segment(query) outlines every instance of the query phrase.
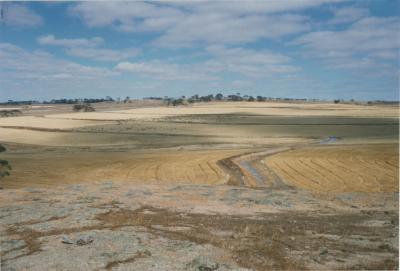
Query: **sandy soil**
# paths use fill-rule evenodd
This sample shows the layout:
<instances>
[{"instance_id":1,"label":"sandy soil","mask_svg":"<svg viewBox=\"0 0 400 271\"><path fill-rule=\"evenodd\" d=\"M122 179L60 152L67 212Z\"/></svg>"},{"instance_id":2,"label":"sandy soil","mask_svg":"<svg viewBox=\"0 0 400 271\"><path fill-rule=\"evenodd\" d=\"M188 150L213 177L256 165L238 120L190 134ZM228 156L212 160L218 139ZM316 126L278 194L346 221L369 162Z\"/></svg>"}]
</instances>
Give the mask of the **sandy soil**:
<instances>
[{"instance_id":1,"label":"sandy soil","mask_svg":"<svg viewBox=\"0 0 400 271\"><path fill-rule=\"evenodd\" d=\"M56 129L67 129L95 125L99 125L99 123L94 121L80 120L58 119L54 119L41 117L27 116L22 116L20 117L14 117L0 118L0 127L18 127L25 128L23 127L33 128ZM108 123L103 123L106 124Z\"/></svg>"}]
</instances>

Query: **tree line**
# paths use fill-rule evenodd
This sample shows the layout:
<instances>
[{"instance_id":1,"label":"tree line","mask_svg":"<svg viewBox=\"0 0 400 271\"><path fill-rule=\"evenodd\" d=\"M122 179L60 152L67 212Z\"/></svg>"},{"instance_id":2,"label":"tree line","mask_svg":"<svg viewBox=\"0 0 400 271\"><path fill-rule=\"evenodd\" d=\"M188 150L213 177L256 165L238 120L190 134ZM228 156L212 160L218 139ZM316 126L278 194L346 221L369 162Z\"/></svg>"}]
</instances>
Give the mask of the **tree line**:
<instances>
[{"instance_id":1,"label":"tree line","mask_svg":"<svg viewBox=\"0 0 400 271\"><path fill-rule=\"evenodd\" d=\"M24 105L45 104L68 104L89 103L93 103L108 102L112 102L115 100L109 96L105 97L107 98L86 98L80 99L82 98L69 99L65 98L57 99L53 99L48 101L46 100L39 102L41 101L33 100L23 100L19 101L9 100L5 102L0 103L0 105Z\"/></svg>"},{"instance_id":2,"label":"tree line","mask_svg":"<svg viewBox=\"0 0 400 271\"><path fill-rule=\"evenodd\" d=\"M155 100L162 101L169 105L174 105L189 104L199 102L224 101L245 101L252 102L275 101L312 102L326 101L328 100L298 98L300 99L292 98L286 98L278 97L278 98L262 96L242 95L239 93L224 95L221 92L216 94L201 95L197 94L189 97L184 96L178 97L170 97L166 96L162 97L152 96L143 98L143 100ZM133 101L128 95L124 98L119 97L113 98L109 95L104 98L66 98L46 100L41 102L36 100L22 100L18 101L10 100L6 102L0 102L0 105L18 105L51 104L69 104L73 105L78 104L88 104L109 102L124 103L130 103ZM355 101L354 99L344 100L346 99L333 99L334 104L342 103L375 104L395 104L400 103L397 101L388 101L376 100L364 102Z\"/></svg>"},{"instance_id":3,"label":"tree line","mask_svg":"<svg viewBox=\"0 0 400 271\"><path fill-rule=\"evenodd\" d=\"M167 96L163 97L148 97L143 99L157 100L164 101L167 105L171 105L173 106L189 104L200 102L223 101L230 101L237 102L242 101L253 102L276 101L310 101L312 100L302 99L278 98L267 97L258 95L259 96L243 95L239 93L227 95L226 96L221 93L216 94L210 94L202 96L196 94L190 97L182 96L178 98L170 97ZM316 101L314 98L312 101Z\"/></svg>"}]
</instances>

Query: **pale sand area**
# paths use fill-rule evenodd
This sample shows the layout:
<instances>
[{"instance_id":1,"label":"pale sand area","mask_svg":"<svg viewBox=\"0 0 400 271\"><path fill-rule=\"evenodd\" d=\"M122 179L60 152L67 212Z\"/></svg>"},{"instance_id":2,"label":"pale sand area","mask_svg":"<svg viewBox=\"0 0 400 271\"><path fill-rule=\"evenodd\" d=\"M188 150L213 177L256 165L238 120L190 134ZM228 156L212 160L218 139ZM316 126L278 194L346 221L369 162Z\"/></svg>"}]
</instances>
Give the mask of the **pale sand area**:
<instances>
[{"instance_id":1,"label":"pale sand area","mask_svg":"<svg viewBox=\"0 0 400 271\"><path fill-rule=\"evenodd\" d=\"M286 116L332 116L355 117L371 117L394 118L399 116L398 107L394 106L377 106L333 104L329 103L323 104L276 103L258 103L240 102L234 103L225 102L221 103L211 103L197 104L188 106L168 107L158 107L138 108L125 110L101 112L78 113L66 114L59 114L45 115L49 118L72 119L101 120L115 120L138 119L153 119L162 118L168 116L214 114L248 114L263 115Z\"/></svg>"},{"instance_id":2,"label":"pale sand area","mask_svg":"<svg viewBox=\"0 0 400 271\"><path fill-rule=\"evenodd\" d=\"M151 108L131 109L118 111L118 113L126 113L142 115L165 116L177 115L218 114L231 114L240 113L245 114L268 115L291 116L336 116L359 117L383 117L394 118L399 116L398 106L377 106L355 105L340 104L324 103L320 104L282 103L260 103L238 102L234 103L228 102L224 103L200 103L185 107L169 107Z\"/></svg>"},{"instance_id":3,"label":"pale sand area","mask_svg":"<svg viewBox=\"0 0 400 271\"><path fill-rule=\"evenodd\" d=\"M23 108L19 107L0 107L0 110L20 110Z\"/></svg>"},{"instance_id":4,"label":"pale sand area","mask_svg":"<svg viewBox=\"0 0 400 271\"><path fill-rule=\"evenodd\" d=\"M183 144L183 145L200 143L205 144L211 140L205 134L203 138L199 137L194 138L190 135L178 135L172 138L173 134L169 137L161 136L154 137L148 134L123 134L101 133L87 133L69 132L47 131L41 131L22 129L4 128L0 128L0 141L10 143L45 146L62 146L66 147L93 146L134 146L140 148L145 143L150 145L157 144L167 145L165 146ZM303 142L310 142L311 139L287 137L259 137L254 136L242 137L240 135L227 137L225 135L212 137L212 142L216 144L260 144L285 144ZM153 139L154 143L150 143Z\"/></svg>"},{"instance_id":5,"label":"pale sand area","mask_svg":"<svg viewBox=\"0 0 400 271\"><path fill-rule=\"evenodd\" d=\"M113 123L105 121L130 120L145 120L158 119L170 116L191 115L220 114L246 114L280 116L321 116L366 117L397 118L399 114L398 107L394 106L339 105L329 104L267 103L252 103L244 102L232 103L225 102L221 103L212 103L198 104L181 107L156 107L138 108L125 110L101 112L70 113L64 114L53 114L42 116L26 116L6 118L0 118L0 126L28 127L52 129L68 129L95 125Z\"/></svg>"},{"instance_id":6,"label":"pale sand area","mask_svg":"<svg viewBox=\"0 0 400 271\"><path fill-rule=\"evenodd\" d=\"M309 116L334 117L371 117L384 119L389 118L393 120L398 117L398 108L394 106L376 106L311 103L277 103L221 102L219 103L201 103L188 106L176 107L149 107L115 111L80 113L54 114L43 116L28 116L0 118L0 141L25 144L56 146L79 146L128 145L141 144L145 141L169 141L185 145L190 144L218 143L239 144L263 144L305 142L317 137L333 135L347 127L345 126L331 128L323 126L306 126L296 129L294 134L284 126L236 125L221 125L224 123L216 123L208 125L197 125L176 123L179 119L171 121L167 117L195 115L202 116L213 114L222 116L232 114L264 116L281 116L304 117ZM372 131L366 126L359 126L355 131L365 131L370 140L382 141L382 136L378 131L383 131L384 127ZM78 130L86 131L67 133L61 130ZM175 142L171 136L178 136L179 140ZM125 125L123 121L131 120L133 122ZM326 135L320 131L325 131L330 134ZM165 138L165 134L169 134L170 138ZM113 129L108 127L118 127Z\"/></svg>"},{"instance_id":7,"label":"pale sand area","mask_svg":"<svg viewBox=\"0 0 400 271\"><path fill-rule=\"evenodd\" d=\"M127 136L118 136L103 134L89 134L69 132L45 131L39 131L23 129L4 128L0 128L0 141L3 142L21 144L45 146L73 146L77 147L82 146L112 146L124 144L135 144L140 142L132 139Z\"/></svg>"},{"instance_id":8,"label":"pale sand area","mask_svg":"<svg viewBox=\"0 0 400 271\"><path fill-rule=\"evenodd\" d=\"M94 121L82 120L57 119L41 117L31 116L19 116L21 117L16 117L0 118L0 127L27 127L31 128L54 129L68 129L95 125L99 125L99 122ZM102 122L102 124L108 124L103 122Z\"/></svg>"}]
</instances>

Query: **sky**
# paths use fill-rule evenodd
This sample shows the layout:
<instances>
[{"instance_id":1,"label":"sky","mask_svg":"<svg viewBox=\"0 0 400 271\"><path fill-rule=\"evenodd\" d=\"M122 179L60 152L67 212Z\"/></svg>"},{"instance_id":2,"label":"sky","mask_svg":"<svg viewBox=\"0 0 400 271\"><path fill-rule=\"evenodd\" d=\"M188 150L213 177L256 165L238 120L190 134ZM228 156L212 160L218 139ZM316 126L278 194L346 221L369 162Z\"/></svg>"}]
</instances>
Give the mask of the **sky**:
<instances>
[{"instance_id":1,"label":"sky","mask_svg":"<svg viewBox=\"0 0 400 271\"><path fill-rule=\"evenodd\" d=\"M173 97L222 93L227 94L238 93L256 96L299 98L375 100L399 100L399 95L400 1L393 0L299 0L263 1L140 1L34 2L0 2L1 11L0 26L0 101L15 100L47 100L61 98L99 98L107 96L139 98L153 96L168 96Z\"/></svg>"}]
</instances>

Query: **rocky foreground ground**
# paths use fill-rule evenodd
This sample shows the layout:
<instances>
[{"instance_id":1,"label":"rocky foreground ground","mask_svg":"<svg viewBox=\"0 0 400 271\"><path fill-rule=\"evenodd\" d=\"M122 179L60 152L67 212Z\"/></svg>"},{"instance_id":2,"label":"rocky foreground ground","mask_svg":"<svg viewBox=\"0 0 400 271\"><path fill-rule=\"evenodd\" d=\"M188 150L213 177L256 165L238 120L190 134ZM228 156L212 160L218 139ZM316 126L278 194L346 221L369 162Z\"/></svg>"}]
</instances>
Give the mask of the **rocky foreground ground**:
<instances>
[{"instance_id":1,"label":"rocky foreground ground","mask_svg":"<svg viewBox=\"0 0 400 271\"><path fill-rule=\"evenodd\" d=\"M1 251L1 270L8 270L208 270L330 269L398 269L398 193L365 193L317 194L301 190L289 189L254 189L224 185L217 186L205 185L131 185L124 183L102 182L97 184L77 185L45 189L3 189L0 193Z\"/></svg>"}]
</instances>

